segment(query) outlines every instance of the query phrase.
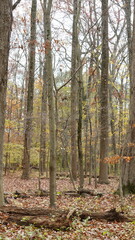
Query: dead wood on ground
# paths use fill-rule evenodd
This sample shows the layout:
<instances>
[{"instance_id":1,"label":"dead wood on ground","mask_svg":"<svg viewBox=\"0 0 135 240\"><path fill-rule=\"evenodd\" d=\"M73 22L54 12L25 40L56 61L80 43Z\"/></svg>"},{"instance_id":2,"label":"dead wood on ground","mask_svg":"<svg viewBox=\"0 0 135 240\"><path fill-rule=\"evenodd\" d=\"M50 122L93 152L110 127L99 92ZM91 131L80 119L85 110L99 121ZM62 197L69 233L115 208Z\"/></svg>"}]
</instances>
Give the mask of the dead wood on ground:
<instances>
[{"instance_id":1,"label":"dead wood on ground","mask_svg":"<svg viewBox=\"0 0 135 240\"><path fill-rule=\"evenodd\" d=\"M73 191L66 191L62 192L64 195L68 195L72 197L84 196L84 197L88 195L93 196L99 196L100 197L104 195L101 193L96 193L92 190L86 189L81 189L83 190Z\"/></svg>"},{"instance_id":2,"label":"dead wood on ground","mask_svg":"<svg viewBox=\"0 0 135 240\"><path fill-rule=\"evenodd\" d=\"M21 192L15 191L12 195L7 193L5 195L6 199L11 197L12 198L16 199L19 198L30 198L31 196L38 197L45 197L50 195L49 191L48 191L41 189L39 190L38 190L33 193L32 192L28 193ZM82 196L84 197L88 195L92 196L96 196L101 197L104 195L102 193L98 193L94 192L94 190L87 189L84 189L76 191L72 190L59 192L58 195L67 195L73 197L77 197Z\"/></svg>"},{"instance_id":3,"label":"dead wood on ground","mask_svg":"<svg viewBox=\"0 0 135 240\"><path fill-rule=\"evenodd\" d=\"M61 229L66 229L71 226L73 219L78 217L79 219L83 221L85 219L89 218L89 220L95 219L96 220L116 221L119 222L130 221L134 221L135 217L127 217L120 213L115 210L117 209L111 209L110 211L104 212L95 212L97 213L82 210L78 210L76 209L72 211L68 210L54 209L48 209L34 208L30 209L13 207L14 206L5 206L0 208L0 212L1 212L0 216L0 220L3 224L7 224L9 222L14 222L19 225L24 225L26 226L32 224L37 227L42 227L54 229L56 230Z\"/></svg>"}]
</instances>

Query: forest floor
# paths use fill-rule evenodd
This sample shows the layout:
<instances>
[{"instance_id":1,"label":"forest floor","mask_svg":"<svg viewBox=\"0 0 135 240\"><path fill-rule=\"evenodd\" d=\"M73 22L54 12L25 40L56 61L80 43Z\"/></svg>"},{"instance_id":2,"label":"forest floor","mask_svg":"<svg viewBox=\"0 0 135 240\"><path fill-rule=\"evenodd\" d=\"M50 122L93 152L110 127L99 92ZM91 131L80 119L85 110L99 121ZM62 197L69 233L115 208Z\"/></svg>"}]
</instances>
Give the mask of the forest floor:
<instances>
[{"instance_id":1,"label":"forest floor","mask_svg":"<svg viewBox=\"0 0 135 240\"><path fill-rule=\"evenodd\" d=\"M86 219L82 221L78 218L75 217L71 224L68 228L63 230L57 229L55 230L43 227L38 228L33 225L27 226L21 226L17 224L13 221L5 224L3 219L6 218L6 214L0 212L0 239L4 239L25 240L33 239L38 240L42 239L47 240L93 240L118 240L116 239L125 240L135 240L135 221L127 222L128 221L120 222L115 221L111 222L104 220L99 220L91 219L93 220ZM92 183L90 186L88 183L88 178L85 179L85 189L89 189L94 191L94 193L102 193L102 196L92 196L88 194L84 194L83 196L77 196L67 195L63 194L63 191L67 191L74 190L72 183L69 178L64 178L64 177L57 180L57 209L63 210L68 209L72 212L72 209L81 210L87 210L91 212L105 212L111 209L115 209L119 212L124 212L124 215L135 217L135 195L124 197L122 202L119 196L114 194L118 187L118 179L114 178L110 178L110 184L106 185L101 185L99 183L96 189L94 187L94 179L92 179ZM14 206L20 208L27 208L25 209L41 207L44 210L49 208L49 196L36 196L35 193L38 192L38 179L34 173L29 180L21 180L20 173L11 173L4 176L4 190L8 202L7 207ZM41 188L46 191L50 190L49 189L49 181L46 177L41 180ZM17 197L15 194L16 191L30 197L25 198L21 197Z\"/></svg>"}]
</instances>

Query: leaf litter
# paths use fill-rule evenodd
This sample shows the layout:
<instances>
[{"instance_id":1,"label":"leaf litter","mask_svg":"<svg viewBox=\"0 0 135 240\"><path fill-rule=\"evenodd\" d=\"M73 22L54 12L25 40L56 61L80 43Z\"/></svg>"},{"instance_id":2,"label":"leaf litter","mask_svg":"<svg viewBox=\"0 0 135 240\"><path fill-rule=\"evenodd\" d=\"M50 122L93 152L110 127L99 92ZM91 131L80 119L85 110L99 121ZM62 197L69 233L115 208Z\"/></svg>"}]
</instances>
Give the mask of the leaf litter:
<instances>
[{"instance_id":1,"label":"leaf litter","mask_svg":"<svg viewBox=\"0 0 135 240\"><path fill-rule=\"evenodd\" d=\"M100 221L96 220L91 220L87 219L83 221L77 218L75 218L71 225L69 229L63 231L58 229L57 231L45 228L37 228L32 225L28 226L19 226L13 222L8 223L7 225L3 224L4 219L6 219L6 214L0 212L0 239L11 240L9 239L26 240L32 239L39 240L43 239L47 240L51 239L52 240L99 240L135 240L135 222L108 222L104 220ZM75 197L62 194L63 190L64 191L74 190L72 183L69 178L63 178L57 180L57 209L70 209L87 210L93 212L99 212L107 211L114 208L118 211L124 211L124 213L135 217L135 196L133 195L128 196L124 197L123 202L124 203L121 207L121 200L119 196L113 194L117 189L119 184L118 179L114 178L110 179L110 184L106 185L100 185L99 183L97 189L94 189L94 179L92 179L92 183L90 186L88 183L88 179L85 179L85 188L97 192L104 193L102 197L86 195L84 196ZM34 194L38 189L38 177L33 177L29 180L23 180L20 178L21 174L14 174L16 173L4 176L4 191L6 194L8 202L7 206L15 206L25 208L32 208L39 207L45 209L49 209L49 196L35 196ZM43 178L41 181L41 188L46 191L49 191L49 179ZM14 194L16 191L24 193L31 196L27 198L14 198Z\"/></svg>"}]
</instances>

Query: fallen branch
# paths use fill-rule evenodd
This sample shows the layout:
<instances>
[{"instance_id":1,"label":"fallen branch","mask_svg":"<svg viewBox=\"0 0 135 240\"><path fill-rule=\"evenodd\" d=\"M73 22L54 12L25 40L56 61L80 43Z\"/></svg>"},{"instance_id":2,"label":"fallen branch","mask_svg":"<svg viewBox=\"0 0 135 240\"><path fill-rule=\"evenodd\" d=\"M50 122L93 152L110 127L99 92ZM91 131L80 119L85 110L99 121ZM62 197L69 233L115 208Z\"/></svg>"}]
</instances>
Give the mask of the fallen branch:
<instances>
[{"instance_id":1,"label":"fallen branch","mask_svg":"<svg viewBox=\"0 0 135 240\"><path fill-rule=\"evenodd\" d=\"M67 191L61 192L65 195L68 195L73 197L84 196L88 195L93 196L97 196L101 197L104 195L101 193L96 193L92 190L86 189L81 189L83 190L73 191Z\"/></svg>"}]
</instances>

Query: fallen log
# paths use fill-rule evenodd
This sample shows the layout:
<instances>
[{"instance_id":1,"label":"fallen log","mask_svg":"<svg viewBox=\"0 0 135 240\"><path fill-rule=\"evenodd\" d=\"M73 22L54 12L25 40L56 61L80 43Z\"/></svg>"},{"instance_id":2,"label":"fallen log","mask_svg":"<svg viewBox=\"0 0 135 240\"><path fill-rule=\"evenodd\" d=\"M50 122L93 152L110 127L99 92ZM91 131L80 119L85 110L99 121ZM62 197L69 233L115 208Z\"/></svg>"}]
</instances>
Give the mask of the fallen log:
<instances>
[{"instance_id":1,"label":"fallen log","mask_svg":"<svg viewBox=\"0 0 135 240\"><path fill-rule=\"evenodd\" d=\"M82 190L74 191L63 191L62 193L65 195L74 196L72 197L84 196L88 195L93 196L97 196L101 197L104 195L101 193L95 193L94 190L84 189L80 189Z\"/></svg>"},{"instance_id":2,"label":"fallen log","mask_svg":"<svg viewBox=\"0 0 135 240\"><path fill-rule=\"evenodd\" d=\"M3 224L7 224L9 222L13 222L19 225L26 226L28 226L32 224L37 227L44 227L54 229L56 230L61 229L67 229L68 226L69 228L70 222L69 224L70 221L71 220L67 219L67 213L69 212L62 210L50 209L34 208L28 209L24 208L20 208L13 206L5 206L0 208L0 212L5 214L3 219L3 215L0 214L0 219Z\"/></svg>"},{"instance_id":3,"label":"fallen log","mask_svg":"<svg viewBox=\"0 0 135 240\"><path fill-rule=\"evenodd\" d=\"M110 211L102 212L90 213L87 211L83 211L79 216L81 220L87 219L88 218L92 219L101 220L103 219L108 221L111 222L115 221L117 222L121 222L128 221L126 222L133 221L133 217L132 219L123 215L122 213L116 211L115 207L114 209L108 210Z\"/></svg>"},{"instance_id":4,"label":"fallen log","mask_svg":"<svg viewBox=\"0 0 135 240\"><path fill-rule=\"evenodd\" d=\"M45 197L50 195L49 191L48 191L41 189L39 190L37 190L33 193L18 192L17 190L10 196L9 194L5 194L6 196L6 197L10 198L10 197L15 199L20 198L30 198L30 196L39 197ZM104 195L101 193L95 193L94 190L87 189L84 189L76 191L74 190L64 191L60 192L61 195L67 195L73 197L75 197L84 196L84 197L88 195L93 196L97 196L101 197ZM59 193L57 194L59 195Z\"/></svg>"},{"instance_id":5,"label":"fallen log","mask_svg":"<svg viewBox=\"0 0 135 240\"><path fill-rule=\"evenodd\" d=\"M111 209L110 211L104 212L96 212L96 213L88 211L81 210L74 209L76 210L69 211L71 210L52 209L48 209L34 208L30 209L13 207L14 206L5 206L0 208L0 212L1 212L0 216L0 220L3 224L7 224L9 222L14 222L19 225L30 225L32 224L37 227L42 227L54 229L56 230L61 229L65 230L69 227L70 227L72 222L74 218L78 218L78 216L81 221L88 218L90 220L94 219L96 220L100 220L113 221L122 222L127 221L127 222L131 221L135 221L135 216L131 218L131 217L124 216L123 214L116 211L116 209ZM2 214L2 212L4 214L4 218Z\"/></svg>"}]
</instances>

